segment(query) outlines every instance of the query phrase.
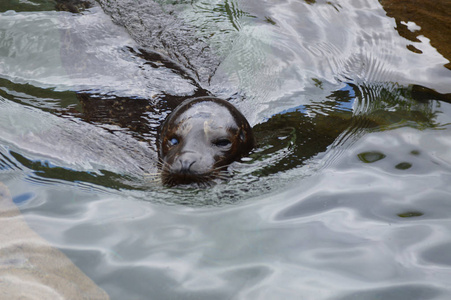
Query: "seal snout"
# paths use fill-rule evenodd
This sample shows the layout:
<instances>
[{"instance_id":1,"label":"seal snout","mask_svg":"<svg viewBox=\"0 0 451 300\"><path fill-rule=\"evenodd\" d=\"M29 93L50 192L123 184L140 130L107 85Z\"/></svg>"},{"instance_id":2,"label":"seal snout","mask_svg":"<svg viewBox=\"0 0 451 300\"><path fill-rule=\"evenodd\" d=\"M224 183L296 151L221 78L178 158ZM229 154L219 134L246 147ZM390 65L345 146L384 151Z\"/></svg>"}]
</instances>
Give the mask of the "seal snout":
<instances>
[{"instance_id":1,"label":"seal snout","mask_svg":"<svg viewBox=\"0 0 451 300\"><path fill-rule=\"evenodd\" d=\"M196 166L192 167L197 161L201 159L201 157L200 157L194 153L184 153L186 154L182 154L177 160L177 163L173 165L176 168L173 168L172 172L177 173L184 174L188 174L197 173Z\"/></svg>"},{"instance_id":2,"label":"seal snout","mask_svg":"<svg viewBox=\"0 0 451 300\"><path fill-rule=\"evenodd\" d=\"M208 182L212 176L211 171L211 167L206 165L206 160L202 157L201 153L193 152L189 151L181 154L173 160L175 162L168 164L169 168L167 170L163 169L162 175L164 184L170 186L182 184L189 184L196 183L200 185L208 185Z\"/></svg>"}]
</instances>

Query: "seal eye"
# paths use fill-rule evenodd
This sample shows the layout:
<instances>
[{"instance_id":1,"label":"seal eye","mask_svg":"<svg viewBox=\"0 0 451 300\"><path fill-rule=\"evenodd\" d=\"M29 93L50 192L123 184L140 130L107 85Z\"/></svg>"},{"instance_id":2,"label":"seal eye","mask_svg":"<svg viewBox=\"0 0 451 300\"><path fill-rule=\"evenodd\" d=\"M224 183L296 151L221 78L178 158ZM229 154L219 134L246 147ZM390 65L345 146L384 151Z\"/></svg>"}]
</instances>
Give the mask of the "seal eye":
<instances>
[{"instance_id":1,"label":"seal eye","mask_svg":"<svg viewBox=\"0 0 451 300\"><path fill-rule=\"evenodd\" d=\"M170 146L174 146L178 144L179 144L179 143L178 139L174 138L171 138L168 143L169 143Z\"/></svg>"},{"instance_id":2,"label":"seal eye","mask_svg":"<svg viewBox=\"0 0 451 300\"><path fill-rule=\"evenodd\" d=\"M219 147L225 147L230 145L231 143L232 142L228 139L219 139L214 142L215 145Z\"/></svg>"}]
</instances>

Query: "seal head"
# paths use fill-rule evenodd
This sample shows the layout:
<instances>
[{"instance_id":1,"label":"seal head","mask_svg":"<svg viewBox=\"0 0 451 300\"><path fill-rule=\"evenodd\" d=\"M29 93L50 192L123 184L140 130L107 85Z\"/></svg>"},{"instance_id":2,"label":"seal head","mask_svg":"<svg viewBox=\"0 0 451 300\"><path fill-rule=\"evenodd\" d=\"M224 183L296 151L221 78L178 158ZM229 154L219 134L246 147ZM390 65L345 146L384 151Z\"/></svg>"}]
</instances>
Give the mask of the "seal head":
<instances>
[{"instance_id":1,"label":"seal head","mask_svg":"<svg viewBox=\"0 0 451 300\"><path fill-rule=\"evenodd\" d=\"M167 117L161 128L158 145L161 168L161 175L163 184L169 186L194 183L200 185L208 185L211 180L221 177L228 165L246 155L251 151L255 144L252 129L243 115L230 103L222 99L210 97L203 97L185 100Z\"/></svg>"}]
</instances>

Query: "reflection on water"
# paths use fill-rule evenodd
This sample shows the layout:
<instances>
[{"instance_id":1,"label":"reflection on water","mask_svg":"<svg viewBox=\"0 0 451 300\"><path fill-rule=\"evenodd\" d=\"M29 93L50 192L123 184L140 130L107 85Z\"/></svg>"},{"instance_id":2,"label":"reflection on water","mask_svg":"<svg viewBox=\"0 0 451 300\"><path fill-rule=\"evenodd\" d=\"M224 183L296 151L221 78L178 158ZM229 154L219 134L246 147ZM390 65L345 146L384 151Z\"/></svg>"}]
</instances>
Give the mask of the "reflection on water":
<instances>
[{"instance_id":1,"label":"reflection on water","mask_svg":"<svg viewBox=\"0 0 451 300\"><path fill-rule=\"evenodd\" d=\"M7 186L30 226L67 256L114 299L213 299L447 299L451 291L450 244L451 117L450 72L422 21L395 16L384 1L335 1L146 1L122 0L98 1L111 18L97 6L78 14L54 10L47 0L16 1L10 0L0 5L0 179ZM160 122L185 98L214 94L226 98L243 111L253 125L258 144L250 156L231 166L232 178L207 189L162 187L157 176L155 143Z\"/></svg>"}]
</instances>

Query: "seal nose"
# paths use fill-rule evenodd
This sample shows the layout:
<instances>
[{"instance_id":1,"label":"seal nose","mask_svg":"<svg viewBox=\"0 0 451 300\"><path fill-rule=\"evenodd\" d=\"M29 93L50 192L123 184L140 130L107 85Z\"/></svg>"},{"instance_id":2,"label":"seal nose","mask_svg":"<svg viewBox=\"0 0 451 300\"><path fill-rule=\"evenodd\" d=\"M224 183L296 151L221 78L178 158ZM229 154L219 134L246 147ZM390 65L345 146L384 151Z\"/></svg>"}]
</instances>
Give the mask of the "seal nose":
<instances>
[{"instance_id":1,"label":"seal nose","mask_svg":"<svg viewBox=\"0 0 451 300\"><path fill-rule=\"evenodd\" d=\"M185 173L183 174L190 173L191 173L191 166L197 161L194 161L186 159L179 159L180 169L180 173Z\"/></svg>"},{"instance_id":2,"label":"seal nose","mask_svg":"<svg viewBox=\"0 0 451 300\"><path fill-rule=\"evenodd\" d=\"M194 153L183 153L178 159L178 172L184 174L195 173L196 171L194 167L193 166L199 159L198 155Z\"/></svg>"}]
</instances>

